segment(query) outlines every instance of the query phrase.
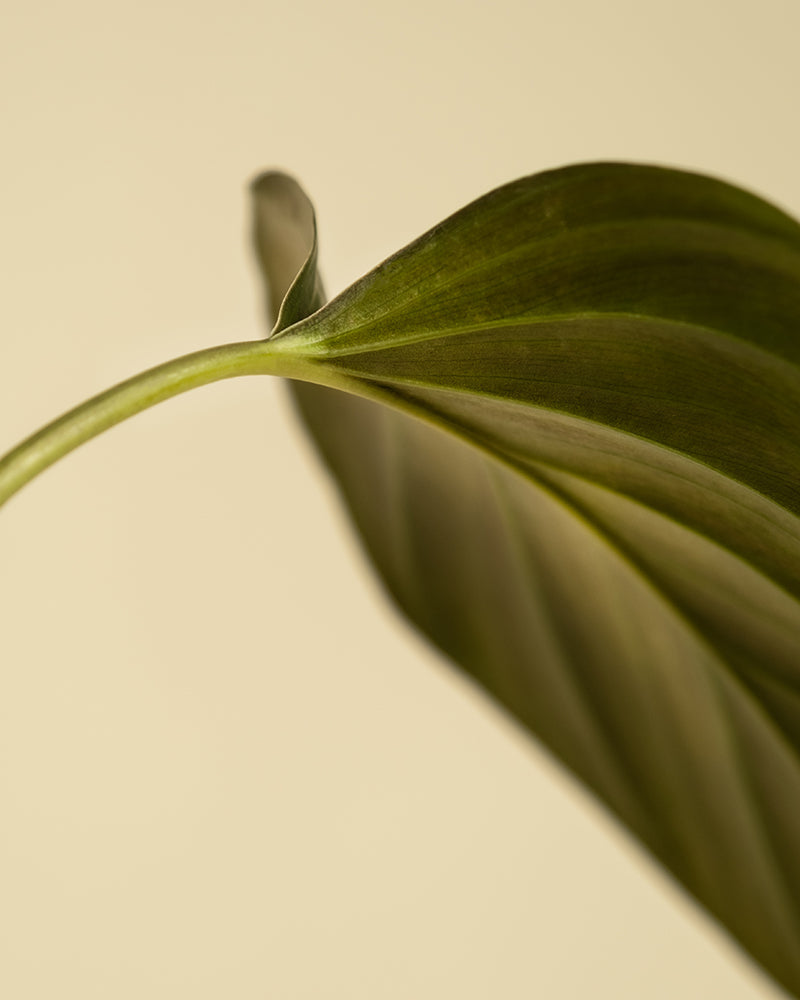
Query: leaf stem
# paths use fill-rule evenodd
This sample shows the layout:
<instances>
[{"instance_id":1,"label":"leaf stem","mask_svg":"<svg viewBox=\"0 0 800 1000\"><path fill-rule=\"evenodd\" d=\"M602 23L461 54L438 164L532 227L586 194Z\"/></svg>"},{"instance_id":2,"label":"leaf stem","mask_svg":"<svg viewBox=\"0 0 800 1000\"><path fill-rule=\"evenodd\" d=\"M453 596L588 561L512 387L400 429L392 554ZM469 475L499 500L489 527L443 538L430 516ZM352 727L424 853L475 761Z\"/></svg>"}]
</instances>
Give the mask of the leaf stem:
<instances>
[{"instance_id":1,"label":"leaf stem","mask_svg":"<svg viewBox=\"0 0 800 1000\"><path fill-rule=\"evenodd\" d=\"M125 419L160 402L197 387L236 376L269 374L314 381L318 365L314 361L294 356L284 348L285 342L254 341L224 345L192 353L147 370L93 397L42 428L0 459L0 505L41 472L78 446Z\"/></svg>"}]
</instances>

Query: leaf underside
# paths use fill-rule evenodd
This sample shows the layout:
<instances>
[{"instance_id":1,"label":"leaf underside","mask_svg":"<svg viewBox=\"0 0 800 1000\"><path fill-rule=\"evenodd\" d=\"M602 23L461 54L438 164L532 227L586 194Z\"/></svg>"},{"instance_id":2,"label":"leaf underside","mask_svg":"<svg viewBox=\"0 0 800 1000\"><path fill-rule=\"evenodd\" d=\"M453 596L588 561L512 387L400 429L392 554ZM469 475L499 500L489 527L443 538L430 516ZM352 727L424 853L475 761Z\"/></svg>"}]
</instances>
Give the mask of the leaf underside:
<instances>
[{"instance_id":1,"label":"leaf underside","mask_svg":"<svg viewBox=\"0 0 800 1000\"><path fill-rule=\"evenodd\" d=\"M320 310L313 254L291 290L272 342L315 362L349 391L296 382L292 387L303 419L333 475L385 586L412 622L577 774L782 985L800 993L800 225L756 197L714 179L653 167L597 163L557 170L511 183L471 204L395 255Z\"/></svg>"}]
</instances>

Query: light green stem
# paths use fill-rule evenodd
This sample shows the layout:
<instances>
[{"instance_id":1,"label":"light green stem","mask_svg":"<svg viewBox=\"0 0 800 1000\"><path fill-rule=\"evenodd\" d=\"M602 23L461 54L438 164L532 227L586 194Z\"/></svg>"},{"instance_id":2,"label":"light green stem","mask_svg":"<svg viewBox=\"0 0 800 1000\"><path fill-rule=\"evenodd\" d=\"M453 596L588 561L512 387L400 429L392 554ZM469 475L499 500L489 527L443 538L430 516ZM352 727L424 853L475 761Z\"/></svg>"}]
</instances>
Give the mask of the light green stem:
<instances>
[{"instance_id":1,"label":"light green stem","mask_svg":"<svg viewBox=\"0 0 800 1000\"><path fill-rule=\"evenodd\" d=\"M329 381L318 373L320 366L309 360L292 356L277 342L258 341L232 344L192 353L150 369L123 382L88 400L41 429L0 459L0 505L41 472L81 444L127 418L162 401L202 385L237 376L268 374L313 381Z\"/></svg>"}]
</instances>

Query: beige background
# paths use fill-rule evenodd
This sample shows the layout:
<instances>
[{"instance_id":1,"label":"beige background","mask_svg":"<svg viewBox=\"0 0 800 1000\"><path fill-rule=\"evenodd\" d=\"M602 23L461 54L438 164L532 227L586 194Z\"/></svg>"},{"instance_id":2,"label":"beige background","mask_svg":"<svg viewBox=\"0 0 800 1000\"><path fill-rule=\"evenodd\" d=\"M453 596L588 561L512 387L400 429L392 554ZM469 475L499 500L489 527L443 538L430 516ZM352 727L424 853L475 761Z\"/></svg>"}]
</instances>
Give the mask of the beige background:
<instances>
[{"instance_id":1,"label":"beige background","mask_svg":"<svg viewBox=\"0 0 800 1000\"><path fill-rule=\"evenodd\" d=\"M0 516L0 995L11 1000L404 998L769 998L775 991L557 768L395 619L365 569L327 485L293 423L280 385L256 378L209 388L150 412L85 448L24 491ZM259 336L261 304L246 243L245 180L262 166L281 165L300 176L319 208L324 274L333 292L459 206L506 180L570 161L609 158L669 163L724 175L800 213L798 106L800 10L795 0L471 2L416 0L396 5L354 2L5 0L0 7L0 275L0 451L79 399L143 367L205 345Z\"/></svg>"}]
</instances>

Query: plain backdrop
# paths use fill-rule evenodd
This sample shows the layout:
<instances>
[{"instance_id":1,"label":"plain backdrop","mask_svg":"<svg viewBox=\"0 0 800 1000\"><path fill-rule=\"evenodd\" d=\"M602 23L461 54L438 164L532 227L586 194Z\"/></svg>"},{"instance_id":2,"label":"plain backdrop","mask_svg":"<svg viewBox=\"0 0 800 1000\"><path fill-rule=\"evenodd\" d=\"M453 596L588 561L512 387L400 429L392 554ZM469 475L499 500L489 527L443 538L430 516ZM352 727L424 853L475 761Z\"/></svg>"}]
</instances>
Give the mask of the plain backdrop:
<instances>
[{"instance_id":1,"label":"plain backdrop","mask_svg":"<svg viewBox=\"0 0 800 1000\"><path fill-rule=\"evenodd\" d=\"M281 383L246 378L204 389L148 412L87 446L25 489L0 515L0 995L11 1000L208 1000L616 998L753 1000L778 996L774 988L556 764L412 633L383 601L325 478L293 420ZM795 0L614 0L357 2L248 0L4 0L0 16L0 452L71 404L142 368L206 345L261 336L263 305L248 247L245 183L257 170L278 165L300 177L318 207L323 275L333 293L464 203L515 177L578 160L623 159L682 166L726 177L800 214L799 7Z\"/></svg>"}]
</instances>

